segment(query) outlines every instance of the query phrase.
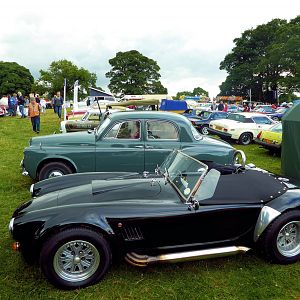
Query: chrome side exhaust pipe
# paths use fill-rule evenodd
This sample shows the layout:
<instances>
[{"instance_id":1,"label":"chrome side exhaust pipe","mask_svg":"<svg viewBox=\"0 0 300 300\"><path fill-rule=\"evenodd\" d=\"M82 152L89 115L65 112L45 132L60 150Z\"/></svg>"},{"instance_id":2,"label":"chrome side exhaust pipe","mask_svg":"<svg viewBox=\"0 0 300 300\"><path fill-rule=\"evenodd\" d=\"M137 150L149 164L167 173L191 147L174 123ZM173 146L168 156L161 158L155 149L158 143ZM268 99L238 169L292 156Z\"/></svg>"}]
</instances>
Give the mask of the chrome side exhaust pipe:
<instances>
[{"instance_id":1,"label":"chrome side exhaust pipe","mask_svg":"<svg viewBox=\"0 0 300 300\"><path fill-rule=\"evenodd\" d=\"M173 253L167 254L163 254L156 256L141 255L134 252L126 253L125 260L132 265L137 266L144 267L154 263L166 263L188 261L195 260L204 259L234 255L246 252L251 249L246 247L240 246L230 246L228 247L216 248L200 250L184 252Z\"/></svg>"}]
</instances>

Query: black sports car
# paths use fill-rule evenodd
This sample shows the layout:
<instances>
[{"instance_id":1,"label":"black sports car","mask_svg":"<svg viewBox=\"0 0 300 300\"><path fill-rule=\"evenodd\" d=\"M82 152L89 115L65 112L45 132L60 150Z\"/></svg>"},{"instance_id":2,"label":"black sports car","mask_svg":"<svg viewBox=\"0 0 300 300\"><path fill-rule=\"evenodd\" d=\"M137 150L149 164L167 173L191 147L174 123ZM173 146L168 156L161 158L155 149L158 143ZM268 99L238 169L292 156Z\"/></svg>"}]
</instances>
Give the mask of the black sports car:
<instances>
[{"instance_id":1,"label":"black sports car","mask_svg":"<svg viewBox=\"0 0 300 300\"><path fill-rule=\"evenodd\" d=\"M300 259L300 188L286 179L274 176L263 170L248 167L244 168L212 164L208 166L193 158L179 151L174 151L165 161L156 174L118 173L88 173L74 174L42 181L35 184L31 189L33 199L16 209L9 224L9 229L15 241L14 248L20 250L27 261L39 260L41 268L48 280L58 287L67 289L87 286L98 282L108 270L113 258L123 257L131 264L138 266L146 266L153 263L179 261L206 258L243 253L257 245L262 249L267 259L281 264L294 263Z\"/></svg>"}]
</instances>

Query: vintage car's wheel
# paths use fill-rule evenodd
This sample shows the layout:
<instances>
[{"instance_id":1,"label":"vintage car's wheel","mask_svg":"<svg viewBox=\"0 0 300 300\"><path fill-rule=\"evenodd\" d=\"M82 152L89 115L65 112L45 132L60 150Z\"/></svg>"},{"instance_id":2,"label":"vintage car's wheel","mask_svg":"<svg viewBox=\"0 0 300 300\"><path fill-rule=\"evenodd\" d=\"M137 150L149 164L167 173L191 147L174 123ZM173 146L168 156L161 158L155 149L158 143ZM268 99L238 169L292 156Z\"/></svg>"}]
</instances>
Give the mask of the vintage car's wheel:
<instances>
[{"instance_id":1,"label":"vintage car's wheel","mask_svg":"<svg viewBox=\"0 0 300 300\"><path fill-rule=\"evenodd\" d=\"M251 143L252 139L252 135L249 133L242 133L239 138L239 143L243 145L247 145Z\"/></svg>"},{"instance_id":2,"label":"vintage car's wheel","mask_svg":"<svg viewBox=\"0 0 300 300\"><path fill-rule=\"evenodd\" d=\"M43 272L47 279L56 286L61 288L70 289L91 285L99 281L106 273L111 263L111 253L109 244L102 235L92 230L78 227L68 229L64 230L54 235L45 242L42 248L40 256L40 265Z\"/></svg>"},{"instance_id":3,"label":"vintage car's wheel","mask_svg":"<svg viewBox=\"0 0 300 300\"><path fill-rule=\"evenodd\" d=\"M208 127L209 126L205 125L203 127L202 126L200 130L201 134L206 135L210 134L209 133L208 131Z\"/></svg>"},{"instance_id":4,"label":"vintage car's wheel","mask_svg":"<svg viewBox=\"0 0 300 300\"><path fill-rule=\"evenodd\" d=\"M263 237L262 244L263 250L267 258L274 262L284 264L294 263L300 259L300 211L290 211L283 214L276 219L267 229Z\"/></svg>"},{"instance_id":5,"label":"vintage car's wheel","mask_svg":"<svg viewBox=\"0 0 300 300\"><path fill-rule=\"evenodd\" d=\"M279 118L276 116L271 118L275 121L279 121Z\"/></svg>"},{"instance_id":6,"label":"vintage car's wheel","mask_svg":"<svg viewBox=\"0 0 300 300\"><path fill-rule=\"evenodd\" d=\"M51 162L46 164L41 168L41 169L38 175L38 180L42 180L54 177L62 176L64 175L73 173L72 169L66 164L62 162Z\"/></svg>"}]
</instances>

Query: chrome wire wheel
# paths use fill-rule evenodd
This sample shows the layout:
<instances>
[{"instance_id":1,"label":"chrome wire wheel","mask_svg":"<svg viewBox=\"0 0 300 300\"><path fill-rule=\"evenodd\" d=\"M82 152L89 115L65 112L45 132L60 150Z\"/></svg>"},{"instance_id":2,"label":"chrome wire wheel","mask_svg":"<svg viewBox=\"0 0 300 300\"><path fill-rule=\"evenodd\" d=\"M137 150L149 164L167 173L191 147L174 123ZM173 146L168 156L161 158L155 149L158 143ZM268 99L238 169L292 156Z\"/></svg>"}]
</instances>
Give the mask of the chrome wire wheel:
<instances>
[{"instance_id":1,"label":"chrome wire wheel","mask_svg":"<svg viewBox=\"0 0 300 300\"><path fill-rule=\"evenodd\" d=\"M62 245L56 252L53 261L53 266L56 273L61 279L68 281L73 283L83 281L91 277L97 270L100 264L100 256L99 252L96 247L92 244L86 241L80 240L73 240L75 241L70 241Z\"/></svg>"},{"instance_id":2,"label":"chrome wire wheel","mask_svg":"<svg viewBox=\"0 0 300 300\"><path fill-rule=\"evenodd\" d=\"M280 254L286 257L292 257L297 256L300 252L300 221L293 221L284 225L280 230L277 237L277 248Z\"/></svg>"}]
</instances>

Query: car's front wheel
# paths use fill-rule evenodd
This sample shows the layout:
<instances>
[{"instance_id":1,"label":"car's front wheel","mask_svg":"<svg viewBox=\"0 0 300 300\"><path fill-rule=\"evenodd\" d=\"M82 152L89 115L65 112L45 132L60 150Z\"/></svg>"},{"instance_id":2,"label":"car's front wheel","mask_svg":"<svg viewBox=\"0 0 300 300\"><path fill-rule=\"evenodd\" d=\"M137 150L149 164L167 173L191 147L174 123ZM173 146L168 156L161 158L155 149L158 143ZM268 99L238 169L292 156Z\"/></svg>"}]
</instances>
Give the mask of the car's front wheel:
<instances>
[{"instance_id":1,"label":"car's front wheel","mask_svg":"<svg viewBox=\"0 0 300 300\"><path fill-rule=\"evenodd\" d=\"M42 167L38 175L38 179L39 181L42 180L55 177L62 176L64 175L73 173L72 169L66 164L62 162L49 162Z\"/></svg>"},{"instance_id":2,"label":"car's front wheel","mask_svg":"<svg viewBox=\"0 0 300 300\"><path fill-rule=\"evenodd\" d=\"M106 273L111 263L111 253L109 244L101 234L87 228L73 227L75 228L66 229L50 237L43 245L40 256L40 265L43 272L46 277L51 283L60 288L69 289L74 289L91 285L99 281Z\"/></svg>"},{"instance_id":3,"label":"car's front wheel","mask_svg":"<svg viewBox=\"0 0 300 300\"><path fill-rule=\"evenodd\" d=\"M284 264L294 263L300 259L300 211L290 211L283 214L276 219L267 229L262 239L262 249L268 259L274 262Z\"/></svg>"},{"instance_id":4,"label":"car's front wheel","mask_svg":"<svg viewBox=\"0 0 300 300\"><path fill-rule=\"evenodd\" d=\"M251 143L252 141L252 135L249 133L242 133L239 138L239 143L243 145L247 145Z\"/></svg>"}]
</instances>

